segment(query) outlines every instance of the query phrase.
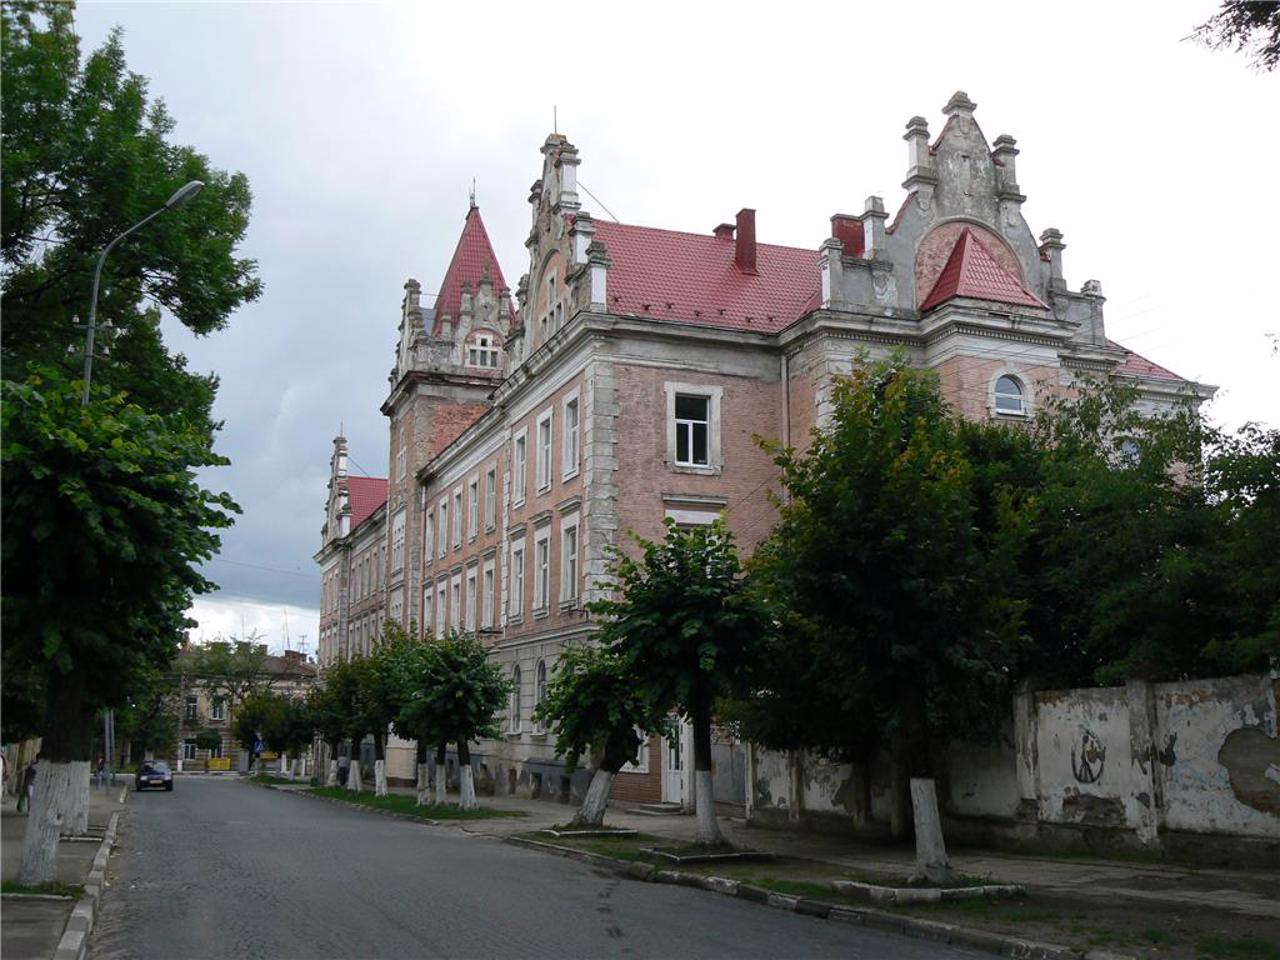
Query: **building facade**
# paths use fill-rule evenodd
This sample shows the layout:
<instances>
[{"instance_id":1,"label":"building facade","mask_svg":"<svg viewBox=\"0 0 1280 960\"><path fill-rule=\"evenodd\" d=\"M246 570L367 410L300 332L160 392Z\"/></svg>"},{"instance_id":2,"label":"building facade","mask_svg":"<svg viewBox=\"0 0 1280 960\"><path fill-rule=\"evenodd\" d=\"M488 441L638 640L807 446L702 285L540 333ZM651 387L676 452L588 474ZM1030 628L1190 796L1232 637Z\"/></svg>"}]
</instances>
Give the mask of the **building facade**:
<instances>
[{"instance_id":1,"label":"building facade","mask_svg":"<svg viewBox=\"0 0 1280 960\"><path fill-rule=\"evenodd\" d=\"M529 193L528 267L511 298L477 208L472 206L434 306L423 307L418 281L406 282L391 389L382 409L390 424L389 471L384 501L356 519L343 439L335 441L324 546L318 555L326 589L320 662L362 646L351 589L356 550L382 550L381 586L362 602L398 622L436 634L453 627L476 631L515 684L504 737L475 750L477 784L501 792L570 797L577 791L531 716L562 649L592 633L583 605L603 589L609 547L624 545L626 531L660 538L665 520L698 525L724 516L746 554L771 530L776 514L767 497L778 471L753 438L762 436L800 447L828 415L831 383L857 363L898 351L938 375L945 397L967 416L1019 422L1083 377L1112 376L1133 383L1149 410L1207 397L1213 389L1184 380L1106 338L1102 287L1091 280L1072 290L1065 277L1062 233L1049 227L1036 238L1022 214L1013 137L984 138L968 96L957 92L944 107L945 123L934 139L921 116L908 121L906 194L892 219L880 197L869 196L860 215L832 215L827 238L816 250L759 243L751 208L702 235L598 220L582 207L577 187L578 150L562 135L551 135L542 146L541 174ZM638 767L617 777L615 799L688 801L682 738L649 744ZM408 779L413 771L407 745L388 773Z\"/></svg>"}]
</instances>

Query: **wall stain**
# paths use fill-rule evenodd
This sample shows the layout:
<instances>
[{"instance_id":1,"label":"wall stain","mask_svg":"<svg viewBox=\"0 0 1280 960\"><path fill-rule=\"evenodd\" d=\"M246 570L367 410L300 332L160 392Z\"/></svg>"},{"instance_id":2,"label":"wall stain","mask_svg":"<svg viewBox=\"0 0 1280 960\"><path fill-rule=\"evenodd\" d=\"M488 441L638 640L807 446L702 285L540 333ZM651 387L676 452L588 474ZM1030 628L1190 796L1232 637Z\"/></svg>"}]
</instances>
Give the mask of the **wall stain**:
<instances>
[{"instance_id":1,"label":"wall stain","mask_svg":"<svg viewBox=\"0 0 1280 960\"><path fill-rule=\"evenodd\" d=\"M1227 769L1233 793L1239 801L1257 810L1280 817L1280 741L1255 727L1242 727L1230 732L1218 753L1218 762Z\"/></svg>"},{"instance_id":2,"label":"wall stain","mask_svg":"<svg viewBox=\"0 0 1280 960\"><path fill-rule=\"evenodd\" d=\"M1177 740L1177 733L1171 733L1167 738L1165 746L1157 755L1160 762L1167 767L1171 767L1176 763L1177 759L1175 751L1175 747Z\"/></svg>"}]
</instances>

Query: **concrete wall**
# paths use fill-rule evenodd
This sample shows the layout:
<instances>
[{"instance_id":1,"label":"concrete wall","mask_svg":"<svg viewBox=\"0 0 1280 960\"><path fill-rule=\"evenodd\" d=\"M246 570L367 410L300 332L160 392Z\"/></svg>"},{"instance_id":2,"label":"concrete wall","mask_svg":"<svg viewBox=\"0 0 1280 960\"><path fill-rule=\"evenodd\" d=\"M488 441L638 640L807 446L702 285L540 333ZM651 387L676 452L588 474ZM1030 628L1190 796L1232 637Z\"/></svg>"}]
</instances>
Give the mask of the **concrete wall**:
<instances>
[{"instance_id":1,"label":"concrete wall","mask_svg":"<svg viewBox=\"0 0 1280 960\"><path fill-rule=\"evenodd\" d=\"M1263 675L1157 684L1134 680L1125 686L1028 693L1014 697L1012 722L992 744L951 744L944 804L953 828L965 836L1093 845L1116 842L1154 849L1185 850L1212 836L1220 851L1242 849L1266 858L1280 848L1280 748L1277 717L1280 680ZM755 748L751 753L749 816L760 822L853 825L850 768L805 755L788 755ZM882 755L872 769L872 827L881 832L888 815L887 761Z\"/></svg>"}]
</instances>

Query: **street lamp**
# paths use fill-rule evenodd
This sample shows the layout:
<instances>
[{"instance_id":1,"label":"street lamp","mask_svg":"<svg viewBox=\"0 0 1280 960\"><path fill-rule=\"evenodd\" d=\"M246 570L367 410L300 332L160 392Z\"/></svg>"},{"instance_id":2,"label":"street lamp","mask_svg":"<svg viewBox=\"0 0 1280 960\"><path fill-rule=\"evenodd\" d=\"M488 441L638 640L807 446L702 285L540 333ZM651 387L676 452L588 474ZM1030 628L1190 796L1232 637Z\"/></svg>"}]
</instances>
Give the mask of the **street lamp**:
<instances>
[{"instance_id":1,"label":"street lamp","mask_svg":"<svg viewBox=\"0 0 1280 960\"><path fill-rule=\"evenodd\" d=\"M204 185L202 181L192 180L174 192L162 206L118 235L103 249L97 261L94 275L89 316L86 334L82 405L89 405L94 341L96 325L96 309L102 269L107 255L119 242L166 211L182 205L200 192Z\"/></svg>"}]
</instances>

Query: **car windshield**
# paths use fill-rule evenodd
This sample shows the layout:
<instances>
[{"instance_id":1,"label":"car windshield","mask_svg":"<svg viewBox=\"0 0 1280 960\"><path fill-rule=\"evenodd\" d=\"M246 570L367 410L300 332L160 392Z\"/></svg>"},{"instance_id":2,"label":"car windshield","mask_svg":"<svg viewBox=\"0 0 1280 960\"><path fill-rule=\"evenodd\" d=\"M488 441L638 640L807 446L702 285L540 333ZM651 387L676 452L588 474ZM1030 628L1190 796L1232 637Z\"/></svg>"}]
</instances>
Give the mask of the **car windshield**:
<instances>
[{"instance_id":1,"label":"car windshield","mask_svg":"<svg viewBox=\"0 0 1280 960\"><path fill-rule=\"evenodd\" d=\"M149 762L145 764L142 769L143 772L150 772L163 773L169 771L166 763L159 761L155 762Z\"/></svg>"}]
</instances>

